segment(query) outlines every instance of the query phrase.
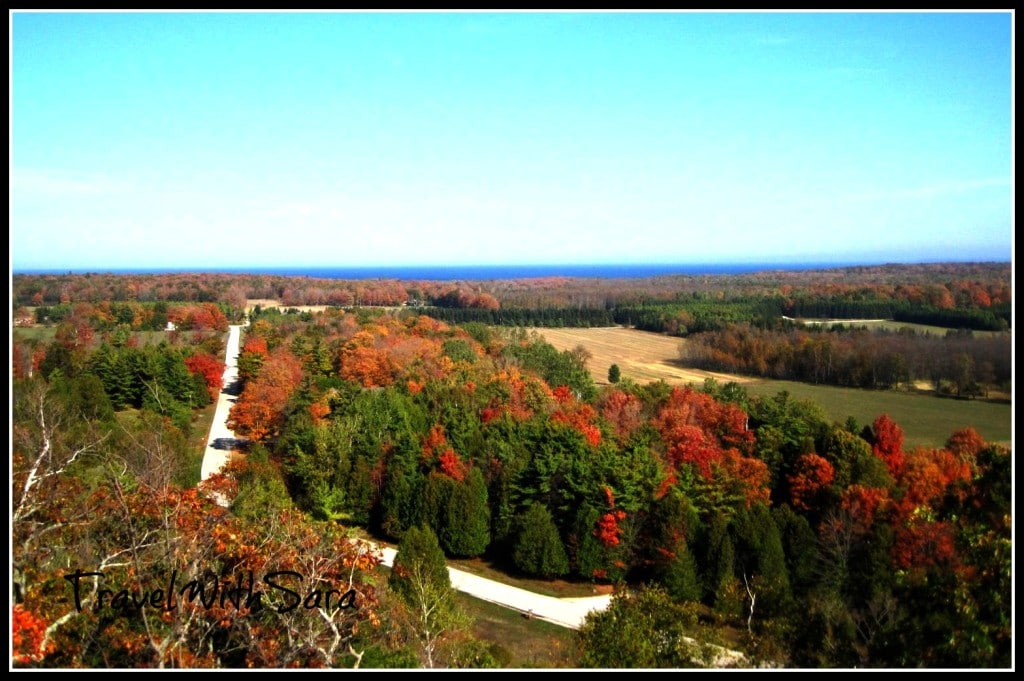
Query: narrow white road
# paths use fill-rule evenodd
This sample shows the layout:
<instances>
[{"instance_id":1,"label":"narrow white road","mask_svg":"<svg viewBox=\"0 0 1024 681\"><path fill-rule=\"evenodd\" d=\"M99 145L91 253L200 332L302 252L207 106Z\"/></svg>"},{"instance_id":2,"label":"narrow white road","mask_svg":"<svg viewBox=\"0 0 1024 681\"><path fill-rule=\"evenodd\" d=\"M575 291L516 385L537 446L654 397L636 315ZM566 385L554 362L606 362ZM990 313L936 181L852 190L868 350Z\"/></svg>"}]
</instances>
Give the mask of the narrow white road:
<instances>
[{"instance_id":1,"label":"narrow white road","mask_svg":"<svg viewBox=\"0 0 1024 681\"><path fill-rule=\"evenodd\" d=\"M222 469L229 459L231 452L242 443L227 426L229 411L237 397L238 366L237 361L240 350L240 332L242 327L238 325L230 325L225 360L226 366L222 380L222 384L201 467L201 480L205 480Z\"/></svg>"},{"instance_id":2,"label":"narrow white road","mask_svg":"<svg viewBox=\"0 0 1024 681\"><path fill-rule=\"evenodd\" d=\"M476 598L500 605L567 628L578 629L589 612L607 609L611 599L610 595L576 598L557 598L532 592L449 567L449 572L453 588ZM377 546L382 553L382 564L391 568L397 549Z\"/></svg>"}]
</instances>

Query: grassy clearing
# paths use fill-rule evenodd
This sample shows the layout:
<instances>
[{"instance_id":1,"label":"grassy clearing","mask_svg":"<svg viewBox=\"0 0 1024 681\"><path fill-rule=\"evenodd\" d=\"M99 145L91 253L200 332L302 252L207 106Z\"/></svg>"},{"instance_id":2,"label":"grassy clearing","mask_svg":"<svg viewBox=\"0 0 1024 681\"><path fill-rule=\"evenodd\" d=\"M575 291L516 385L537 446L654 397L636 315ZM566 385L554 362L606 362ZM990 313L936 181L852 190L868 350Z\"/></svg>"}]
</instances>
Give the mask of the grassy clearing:
<instances>
[{"instance_id":1,"label":"grassy clearing","mask_svg":"<svg viewBox=\"0 0 1024 681\"><path fill-rule=\"evenodd\" d=\"M26 326L24 327L18 327L13 330L13 340L23 342L36 342L45 345L49 344L55 337L56 333L56 326Z\"/></svg>"},{"instance_id":2,"label":"grassy clearing","mask_svg":"<svg viewBox=\"0 0 1024 681\"><path fill-rule=\"evenodd\" d=\"M206 450L208 436L209 436L216 410L217 404L215 401L200 410L193 411L192 430L190 441L193 445L192 449L196 452L201 462Z\"/></svg>"},{"instance_id":3,"label":"grassy clearing","mask_svg":"<svg viewBox=\"0 0 1024 681\"><path fill-rule=\"evenodd\" d=\"M595 382L599 385L608 384L608 370L613 363L619 366L622 378L631 379L639 383L662 380L671 383L693 383L702 384L705 379L711 377L722 382L734 381L744 384L752 379L740 376L705 371L681 366L678 361L682 339L662 334L619 327L603 327L583 329L537 329L538 333L559 350L571 350L581 345L592 354L587 365Z\"/></svg>"},{"instance_id":4,"label":"grassy clearing","mask_svg":"<svg viewBox=\"0 0 1024 681\"><path fill-rule=\"evenodd\" d=\"M963 427L972 426L988 441L1009 444L1012 438L1012 410L1010 404L940 398L933 395L893 391L874 391L782 381L760 381L744 385L750 395L773 395L784 390L796 398L810 400L820 405L832 420L843 422L851 415L863 426L870 424L880 414L886 413L899 424L905 434L905 447L928 446L941 446L952 432Z\"/></svg>"},{"instance_id":5,"label":"grassy clearing","mask_svg":"<svg viewBox=\"0 0 1024 681\"><path fill-rule=\"evenodd\" d=\"M947 399L925 394L895 391L875 391L761 379L687 369L678 364L679 350L682 340L658 334L617 327L592 329L539 329L548 342L561 350L570 350L582 344L593 355L587 364L597 384L607 384L608 367L613 363L619 364L623 376L641 383L663 380L671 384L694 384L699 387L709 375L722 383L734 381L746 388L751 395L773 395L783 390L800 399L809 399L821 405L830 419L843 422L851 415L862 425L870 424L879 414L886 413L904 429L906 446L941 446L954 430L971 425L989 442L1011 443L1012 437L1012 413L1011 404Z\"/></svg>"},{"instance_id":6,"label":"grassy clearing","mask_svg":"<svg viewBox=\"0 0 1024 681\"><path fill-rule=\"evenodd\" d=\"M497 647L492 652L505 668L560 668L573 667L575 658L575 631L540 619L528 619L520 612L456 591L455 596L458 605L471 621L470 632L474 638ZM379 565L374 583L379 589L387 589L390 568ZM500 581L511 583L504 575ZM448 565L454 565L455 561L448 560Z\"/></svg>"}]
</instances>

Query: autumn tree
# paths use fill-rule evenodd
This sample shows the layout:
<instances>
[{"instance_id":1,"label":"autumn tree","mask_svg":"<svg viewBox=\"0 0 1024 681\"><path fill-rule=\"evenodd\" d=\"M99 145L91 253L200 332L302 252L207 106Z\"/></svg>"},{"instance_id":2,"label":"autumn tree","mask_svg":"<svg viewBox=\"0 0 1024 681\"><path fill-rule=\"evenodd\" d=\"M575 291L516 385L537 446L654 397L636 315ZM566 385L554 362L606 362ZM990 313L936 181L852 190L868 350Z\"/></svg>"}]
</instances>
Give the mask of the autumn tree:
<instances>
[{"instance_id":1,"label":"autumn tree","mask_svg":"<svg viewBox=\"0 0 1024 681\"><path fill-rule=\"evenodd\" d=\"M269 356L257 377L248 382L229 413L229 427L238 434L256 441L262 441L277 434L284 423L284 406L301 379L301 365L288 349L282 347Z\"/></svg>"},{"instance_id":2,"label":"autumn tree","mask_svg":"<svg viewBox=\"0 0 1024 681\"><path fill-rule=\"evenodd\" d=\"M192 374L201 376L203 380L211 400L215 402L218 398L221 388L225 366L224 362L206 352L196 352L184 359L186 366Z\"/></svg>"},{"instance_id":3,"label":"autumn tree","mask_svg":"<svg viewBox=\"0 0 1024 681\"><path fill-rule=\"evenodd\" d=\"M793 473L787 478L793 507L799 510L806 511L819 508L825 500L825 495L835 476L834 469L827 459L812 453L801 456L796 462Z\"/></svg>"},{"instance_id":4,"label":"autumn tree","mask_svg":"<svg viewBox=\"0 0 1024 681\"><path fill-rule=\"evenodd\" d=\"M876 418L872 425L871 432L872 449L875 455L885 462L890 473L894 478L899 478L902 473L905 461L905 456L903 450L903 430L887 414L883 414Z\"/></svg>"}]
</instances>

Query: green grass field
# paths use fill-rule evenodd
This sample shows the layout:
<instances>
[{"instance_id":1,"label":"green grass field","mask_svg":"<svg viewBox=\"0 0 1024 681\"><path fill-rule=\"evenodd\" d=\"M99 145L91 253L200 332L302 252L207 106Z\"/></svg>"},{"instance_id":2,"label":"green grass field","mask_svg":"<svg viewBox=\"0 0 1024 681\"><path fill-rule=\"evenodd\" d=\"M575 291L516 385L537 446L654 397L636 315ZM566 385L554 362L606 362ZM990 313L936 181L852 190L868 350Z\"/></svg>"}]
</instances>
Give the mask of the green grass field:
<instances>
[{"instance_id":1,"label":"green grass field","mask_svg":"<svg viewBox=\"0 0 1024 681\"><path fill-rule=\"evenodd\" d=\"M788 391L794 398L810 400L820 405L832 420L843 422L851 415L863 426L872 423L876 417L884 413L889 415L904 431L906 449L921 446L942 446L953 431L968 426L975 428L987 441L1010 444L1012 440L1012 410L1010 404L989 402L978 400L958 400L937 397L933 395L893 391L874 391L782 381L760 381L744 385L750 395L773 395L783 390Z\"/></svg>"},{"instance_id":2,"label":"green grass field","mask_svg":"<svg viewBox=\"0 0 1024 681\"><path fill-rule=\"evenodd\" d=\"M53 340L56 334L56 326L28 326L14 328L13 333L13 340L18 341L29 342L33 341L46 344Z\"/></svg>"},{"instance_id":3,"label":"green grass field","mask_svg":"<svg viewBox=\"0 0 1024 681\"><path fill-rule=\"evenodd\" d=\"M34 341L46 345L55 339L57 328L56 324L47 326L34 326L18 327L13 330L13 340L18 341ZM133 335L140 346L157 344L168 339L168 331L134 331ZM93 343L99 344L99 333ZM186 331L182 334L192 334L192 331Z\"/></svg>"}]
</instances>

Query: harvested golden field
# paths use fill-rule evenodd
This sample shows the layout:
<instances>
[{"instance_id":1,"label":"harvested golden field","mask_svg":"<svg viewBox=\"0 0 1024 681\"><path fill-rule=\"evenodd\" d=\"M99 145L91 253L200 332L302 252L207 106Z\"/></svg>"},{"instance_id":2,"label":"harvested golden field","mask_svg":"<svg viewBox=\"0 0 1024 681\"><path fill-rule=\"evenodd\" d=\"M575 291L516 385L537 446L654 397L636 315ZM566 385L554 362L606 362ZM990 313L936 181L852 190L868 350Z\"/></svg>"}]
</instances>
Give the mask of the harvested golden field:
<instances>
[{"instance_id":1,"label":"harvested golden field","mask_svg":"<svg viewBox=\"0 0 1024 681\"><path fill-rule=\"evenodd\" d=\"M274 308L291 309L295 309L301 312L322 312L332 307L328 305L300 305L286 306L282 305L281 301L276 299L248 299L245 310L248 314L258 305L263 309Z\"/></svg>"},{"instance_id":2,"label":"harvested golden field","mask_svg":"<svg viewBox=\"0 0 1024 681\"><path fill-rule=\"evenodd\" d=\"M681 366L678 361L681 346L686 340L660 334L621 327L537 329L538 333L559 350L572 350L578 346L586 348L592 355L587 365L597 385L608 384L608 368L613 364L618 364L622 378L628 378L641 383L663 380L669 383L691 383L702 384L706 378L712 377L724 384L730 381L742 384L756 380L749 377L692 369Z\"/></svg>"}]
</instances>

